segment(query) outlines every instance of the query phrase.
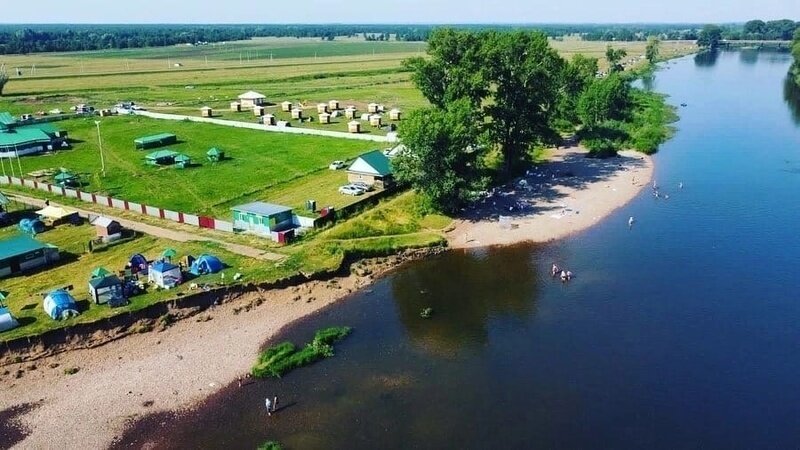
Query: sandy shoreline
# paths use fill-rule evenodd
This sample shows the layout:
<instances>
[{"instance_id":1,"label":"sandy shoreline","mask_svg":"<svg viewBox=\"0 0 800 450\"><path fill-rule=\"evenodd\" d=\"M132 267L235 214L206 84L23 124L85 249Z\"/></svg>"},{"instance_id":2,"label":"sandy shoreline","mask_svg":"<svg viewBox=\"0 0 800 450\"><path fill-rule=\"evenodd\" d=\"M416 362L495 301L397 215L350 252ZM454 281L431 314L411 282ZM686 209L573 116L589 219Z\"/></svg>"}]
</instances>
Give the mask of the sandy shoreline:
<instances>
[{"instance_id":1,"label":"sandy shoreline","mask_svg":"<svg viewBox=\"0 0 800 450\"><path fill-rule=\"evenodd\" d=\"M31 362L0 367L0 384L0 415L22 427L27 435L16 448L102 448L108 446L130 422L147 414L190 408L248 371L261 345L287 325L328 305L363 287L396 263L381 266L373 275L340 277L334 281L310 282L305 285L250 294L202 313L197 318L212 317L206 321L191 319L180 321L163 331L133 335L94 349L71 351ZM452 248L468 248L530 241L543 242L561 238L589 227L634 198L652 180L653 164L650 158L637 153L623 152L619 158L600 160L586 158L582 148L553 150L552 163L541 165L527 177L530 183L505 187L466 214L447 235ZM64 369L73 367L80 369L75 375L64 375ZM510 216L510 223L501 226L498 215ZM7 414L15 406L21 413ZM13 375L19 370L24 372L19 379ZM252 303L259 298L263 300L258 306Z\"/></svg>"}]
</instances>

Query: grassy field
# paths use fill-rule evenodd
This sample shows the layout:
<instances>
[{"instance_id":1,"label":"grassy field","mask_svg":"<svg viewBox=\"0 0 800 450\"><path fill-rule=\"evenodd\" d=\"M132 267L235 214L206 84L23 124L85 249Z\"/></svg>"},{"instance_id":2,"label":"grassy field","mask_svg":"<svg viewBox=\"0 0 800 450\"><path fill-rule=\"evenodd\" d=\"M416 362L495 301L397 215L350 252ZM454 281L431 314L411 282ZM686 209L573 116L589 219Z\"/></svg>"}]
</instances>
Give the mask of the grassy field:
<instances>
[{"instance_id":1,"label":"grassy field","mask_svg":"<svg viewBox=\"0 0 800 450\"><path fill-rule=\"evenodd\" d=\"M341 208L354 201L353 197L338 194L337 187L347 181L344 172L328 173L327 166L332 160L348 160L376 147L373 143L312 136L293 135L177 121L164 121L135 116L102 118L101 130L107 177L100 177L100 155L94 118L69 120L57 123L59 127L65 128L76 142L73 149L61 151L48 155L27 156L20 159L23 173L44 169L57 169L63 167L80 174L86 191L106 194L132 201L184 212L210 215L230 220L230 207L245 200L258 199L276 202L285 201L291 206L302 206L306 199L316 197L328 204ZM186 169L145 165L144 156L154 150L135 150L133 143L134 138L167 131L178 135L179 143L168 148L189 155L197 165ZM207 162L205 152L212 147L222 148L230 159L217 163ZM299 183L293 188L288 182Z\"/></svg>"},{"instance_id":2,"label":"grassy field","mask_svg":"<svg viewBox=\"0 0 800 450\"><path fill-rule=\"evenodd\" d=\"M94 253L86 253L87 242L95 236L94 228L89 225L76 226L64 225L49 230L37 236L37 240L59 246L62 260L59 264L33 273L2 279L2 290L8 295L7 304L23 326L0 335L0 341L37 334L55 328L94 321L114 315L138 310L175 297L177 293L189 294L189 283L169 291L150 289L146 294L133 297L129 306L112 309L105 305L97 305L89 301L87 284L93 268L102 267L113 272L123 269L132 254L140 253L149 259L156 259L166 247L176 249L179 258L185 255L198 256L203 253L210 253L219 257L227 267L224 271L227 283L231 283L235 273L243 274L242 281L276 279L289 274L286 270L271 264L229 253L215 244L202 242L184 243L146 236ZM52 290L70 285L74 286L73 295L81 306L81 316L64 321L54 321L45 314L41 304L44 296ZM222 281L219 274L201 276L191 281L200 284L214 284ZM15 226L0 228L0 240L19 234Z\"/></svg>"}]
</instances>

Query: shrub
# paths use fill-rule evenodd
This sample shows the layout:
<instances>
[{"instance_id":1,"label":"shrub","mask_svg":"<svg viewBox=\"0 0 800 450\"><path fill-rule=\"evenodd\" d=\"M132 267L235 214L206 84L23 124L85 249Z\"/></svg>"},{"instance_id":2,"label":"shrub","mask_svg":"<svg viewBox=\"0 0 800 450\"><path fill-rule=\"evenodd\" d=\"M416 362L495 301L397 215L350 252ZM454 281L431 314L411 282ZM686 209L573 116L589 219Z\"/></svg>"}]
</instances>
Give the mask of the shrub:
<instances>
[{"instance_id":1,"label":"shrub","mask_svg":"<svg viewBox=\"0 0 800 450\"><path fill-rule=\"evenodd\" d=\"M296 368L305 366L317 361L334 355L333 344L347 336L352 330L348 327L331 327L316 331L314 339L301 350L297 351L296 346L290 342L284 342L269 348L262 353L251 370L252 375L259 378L265 378L270 376L279 377Z\"/></svg>"}]
</instances>

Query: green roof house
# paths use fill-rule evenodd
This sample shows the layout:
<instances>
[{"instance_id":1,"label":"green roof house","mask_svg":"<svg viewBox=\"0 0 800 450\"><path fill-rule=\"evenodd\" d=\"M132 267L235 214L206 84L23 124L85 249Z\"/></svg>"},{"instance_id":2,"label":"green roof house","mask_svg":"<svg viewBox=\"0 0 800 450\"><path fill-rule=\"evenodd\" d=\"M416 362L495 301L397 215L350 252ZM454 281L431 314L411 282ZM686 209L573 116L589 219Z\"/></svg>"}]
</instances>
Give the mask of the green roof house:
<instances>
[{"instance_id":1,"label":"green roof house","mask_svg":"<svg viewBox=\"0 0 800 450\"><path fill-rule=\"evenodd\" d=\"M69 145L64 140L66 134L47 123L31 124L24 124L16 120L8 112L0 112L0 157L14 157L37 153Z\"/></svg>"},{"instance_id":2,"label":"green roof house","mask_svg":"<svg viewBox=\"0 0 800 450\"><path fill-rule=\"evenodd\" d=\"M168 133L161 133L154 135L141 137L134 140L135 148L138 149L147 149L161 147L177 143L177 139L176 135Z\"/></svg>"},{"instance_id":3,"label":"green roof house","mask_svg":"<svg viewBox=\"0 0 800 450\"><path fill-rule=\"evenodd\" d=\"M251 231L260 234L269 235L273 232L277 232L289 229L294 228L292 209L281 205L272 204L261 202L253 202L246 204L237 206L232 208L234 219L234 228L240 230Z\"/></svg>"},{"instance_id":4,"label":"green roof house","mask_svg":"<svg viewBox=\"0 0 800 450\"><path fill-rule=\"evenodd\" d=\"M217 148L211 148L207 153L207 159L212 162L218 162L224 159L225 155L224 151L221 150Z\"/></svg>"},{"instance_id":5,"label":"green roof house","mask_svg":"<svg viewBox=\"0 0 800 450\"><path fill-rule=\"evenodd\" d=\"M18 236L6 239L0 241L0 278L6 277L14 274L38 268L52 263L59 260L59 251L57 247L48 244L42 243L28 236Z\"/></svg>"},{"instance_id":6,"label":"green roof house","mask_svg":"<svg viewBox=\"0 0 800 450\"><path fill-rule=\"evenodd\" d=\"M174 158L174 162L176 166L177 167L182 169L187 167L191 165L191 159L188 155L182 154L177 154Z\"/></svg>"},{"instance_id":7,"label":"green roof house","mask_svg":"<svg viewBox=\"0 0 800 450\"><path fill-rule=\"evenodd\" d=\"M181 154L170 150L159 150L146 155L145 160L148 165L171 165L175 164L175 158Z\"/></svg>"},{"instance_id":8,"label":"green roof house","mask_svg":"<svg viewBox=\"0 0 800 450\"><path fill-rule=\"evenodd\" d=\"M391 161L379 150L374 150L358 157L352 165L347 169L349 182L362 182L382 188L387 188L392 186L394 182Z\"/></svg>"}]
</instances>

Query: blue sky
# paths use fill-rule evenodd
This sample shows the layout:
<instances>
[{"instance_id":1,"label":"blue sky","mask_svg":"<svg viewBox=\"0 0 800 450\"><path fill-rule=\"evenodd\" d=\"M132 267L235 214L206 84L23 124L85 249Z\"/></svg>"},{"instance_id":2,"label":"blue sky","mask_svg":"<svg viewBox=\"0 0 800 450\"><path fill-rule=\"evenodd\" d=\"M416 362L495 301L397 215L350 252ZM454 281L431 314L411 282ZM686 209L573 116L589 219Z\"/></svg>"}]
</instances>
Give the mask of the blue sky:
<instances>
[{"instance_id":1,"label":"blue sky","mask_svg":"<svg viewBox=\"0 0 800 450\"><path fill-rule=\"evenodd\" d=\"M298 0L294 1L262 0L43 0L29 1L3 0L1 23L537 23L682 22L724 22L743 21L753 18L773 19L784 18L800 20L800 0L504 0Z\"/></svg>"}]
</instances>

